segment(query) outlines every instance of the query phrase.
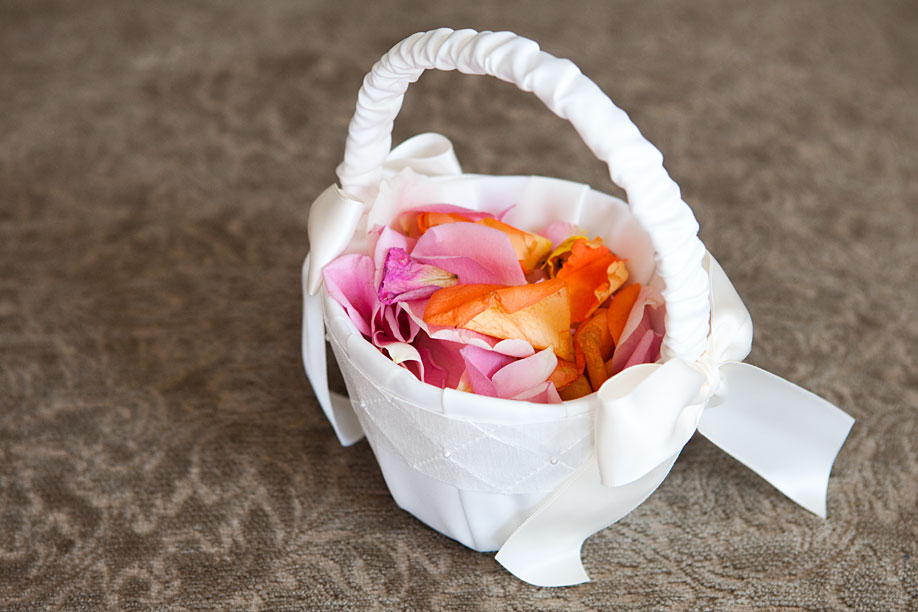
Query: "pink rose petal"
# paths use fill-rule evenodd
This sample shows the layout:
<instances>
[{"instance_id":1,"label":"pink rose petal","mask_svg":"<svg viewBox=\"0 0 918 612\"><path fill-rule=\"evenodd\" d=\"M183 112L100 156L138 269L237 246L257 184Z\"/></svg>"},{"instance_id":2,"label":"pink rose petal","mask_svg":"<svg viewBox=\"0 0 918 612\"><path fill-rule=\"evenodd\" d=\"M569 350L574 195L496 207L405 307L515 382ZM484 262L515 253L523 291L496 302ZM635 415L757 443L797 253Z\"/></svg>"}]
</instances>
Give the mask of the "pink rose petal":
<instances>
[{"instance_id":1,"label":"pink rose petal","mask_svg":"<svg viewBox=\"0 0 918 612\"><path fill-rule=\"evenodd\" d=\"M384 304L392 304L402 301L415 300L427 298L441 288L455 285L458 281L456 276L433 265L421 263L410 257L405 249L396 247L390 248L385 258L382 277L378 292L379 301Z\"/></svg>"},{"instance_id":2,"label":"pink rose petal","mask_svg":"<svg viewBox=\"0 0 918 612\"><path fill-rule=\"evenodd\" d=\"M434 204L418 207L410 210L402 214L413 214L429 212L459 214L473 221L475 221L486 218L495 218L495 215L490 213L466 208L457 205L442 203L444 204Z\"/></svg>"},{"instance_id":3,"label":"pink rose petal","mask_svg":"<svg viewBox=\"0 0 918 612\"><path fill-rule=\"evenodd\" d=\"M529 342L523 339L507 339L503 340L477 332L465 329L430 325L423 321L423 314L426 301L422 300L400 302L399 305L409 313L413 321L433 339L443 340L472 345L513 357L521 358L533 355L535 351Z\"/></svg>"},{"instance_id":4,"label":"pink rose petal","mask_svg":"<svg viewBox=\"0 0 918 612\"><path fill-rule=\"evenodd\" d=\"M494 397L499 397L497 389L491 378L497 371L513 362L514 358L478 347L467 345L459 351L462 356L472 390L476 394Z\"/></svg>"},{"instance_id":5,"label":"pink rose petal","mask_svg":"<svg viewBox=\"0 0 918 612\"><path fill-rule=\"evenodd\" d=\"M642 287L624 328L619 344L615 348L609 370L609 375L614 375L627 367L641 363L653 363L659 358L664 330L665 304L659 292L649 287Z\"/></svg>"},{"instance_id":6,"label":"pink rose petal","mask_svg":"<svg viewBox=\"0 0 918 612\"><path fill-rule=\"evenodd\" d=\"M432 339L423 332L420 332L415 339L414 345L419 351L423 368L423 381L441 388L456 388L465 369L465 364L461 355L462 345L457 343Z\"/></svg>"},{"instance_id":7,"label":"pink rose petal","mask_svg":"<svg viewBox=\"0 0 918 612\"><path fill-rule=\"evenodd\" d=\"M371 336L371 323L378 305L377 291L374 282L375 267L372 259L366 255L348 254L339 257L324 267L323 276L328 294L342 306L359 331L366 336Z\"/></svg>"},{"instance_id":8,"label":"pink rose petal","mask_svg":"<svg viewBox=\"0 0 918 612\"><path fill-rule=\"evenodd\" d=\"M555 386L552 382L548 381L541 385L527 391L512 398L516 400L547 404L559 404L563 402L559 395Z\"/></svg>"},{"instance_id":9,"label":"pink rose petal","mask_svg":"<svg viewBox=\"0 0 918 612\"><path fill-rule=\"evenodd\" d=\"M557 365L557 358L552 349L548 348L539 352L532 356L512 362L493 374L492 379L499 397L513 399L531 390L544 384Z\"/></svg>"},{"instance_id":10,"label":"pink rose petal","mask_svg":"<svg viewBox=\"0 0 918 612\"><path fill-rule=\"evenodd\" d=\"M372 249L373 257L376 268L375 284L378 287L383 277L385 261L390 250L396 248L410 252L414 245L412 241L398 231L385 227L377 232L377 240Z\"/></svg>"},{"instance_id":11,"label":"pink rose petal","mask_svg":"<svg viewBox=\"0 0 918 612\"><path fill-rule=\"evenodd\" d=\"M494 284L516 286L527 283L515 252L507 235L498 230L478 224L462 222L434 226L420 237L411 254L415 259L438 267L457 275L461 284Z\"/></svg>"},{"instance_id":12,"label":"pink rose petal","mask_svg":"<svg viewBox=\"0 0 918 612\"><path fill-rule=\"evenodd\" d=\"M564 221L555 221L538 233L552 241L553 248L557 248L561 243L569 237L582 234L582 232L578 226Z\"/></svg>"},{"instance_id":13,"label":"pink rose petal","mask_svg":"<svg viewBox=\"0 0 918 612\"><path fill-rule=\"evenodd\" d=\"M653 363L658 358L663 336L648 328L640 337L629 357L622 370L635 365L646 363ZM637 337L636 333L631 337Z\"/></svg>"},{"instance_id":14,"label":"pink rose petal","mask_svg":"<svg viewBox=\"0 0 918 612\"><path fill-rule=\"evenodd\" d=\"M412 342L418 333L420 328L405 311L396 307L380 304L374 314L371 327L371 340L374 345L381 348L396 342Z\"/></svg>"}]
</instances>

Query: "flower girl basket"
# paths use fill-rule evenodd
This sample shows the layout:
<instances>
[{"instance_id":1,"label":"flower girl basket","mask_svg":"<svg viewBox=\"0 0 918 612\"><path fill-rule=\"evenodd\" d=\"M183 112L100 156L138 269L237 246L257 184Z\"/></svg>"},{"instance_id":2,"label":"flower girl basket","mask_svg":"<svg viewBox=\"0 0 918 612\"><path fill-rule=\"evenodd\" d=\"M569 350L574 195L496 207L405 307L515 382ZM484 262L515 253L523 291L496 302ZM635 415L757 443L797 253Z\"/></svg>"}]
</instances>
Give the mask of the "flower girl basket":
<instances>
[{"instance_id":1,"label":"flower girl basket","mask_svg":"<svg viewBox=\"0 0 918 612\"><path fill-rule=\"evenodd\" d=\"M742 361L751 348L751 318L726 276L698 239L696 220L662 165L662 157L621 110L571 62L542 52L535 42L507 32L441 29L412 35L392 48L372 69L362 84L338 174L341 186L331 185L311 206L308 231L311 251L303 267L304 301L303 358L316 397L344 446L367 437L395 503L434 529L478 551L498 550L497 561L519 578L540 586L570 585L588 580L579 557L584 539L624 517L658 487L696 430L810 511L824 517L830 468L854 421L846 413L805 390ZM596 393L555 406L491 398L425 384L391 361L361 336L340 305L329 297L322 284L322 268L341 253L365 250L367 232L394 219L400 211L432 203L446 203L497 213L512 207L506 222L532 232L560 219L585 229L627 260L631 279L660 288L666 311L662 357L657 363L634 366L609 379ZM596 157L607 164L611 179L626 191L627 203L579 184L554 178L463 175L448 140L436 134L418 135L391 151L391 130L407 87L429 68L497 77L537 96L551 111L570 122ZM350 398L328 391L325 338L332 346Z\"/></svg>"}]
</instances>

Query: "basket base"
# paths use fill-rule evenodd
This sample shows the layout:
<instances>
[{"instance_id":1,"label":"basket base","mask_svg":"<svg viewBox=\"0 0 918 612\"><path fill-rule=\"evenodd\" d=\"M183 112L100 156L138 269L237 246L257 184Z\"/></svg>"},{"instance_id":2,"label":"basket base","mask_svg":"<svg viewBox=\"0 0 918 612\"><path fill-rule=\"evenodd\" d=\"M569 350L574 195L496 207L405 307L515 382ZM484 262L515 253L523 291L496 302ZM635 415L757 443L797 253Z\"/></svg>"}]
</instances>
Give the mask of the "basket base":
<instances>
[{"instance_id":1,"label":"basket base","mask_svg":"<svg viewBox=\"0 0 918 612\"><path fill-rule=\"evenodd\" d=\"M535 509L549 493L505 494L463 490L430 477L412 468L392 449L384 442L374 441L368 438L388 488L398 506L432 528L474 550L482 552L496 551Z\"/></svg>"}]
</instances>

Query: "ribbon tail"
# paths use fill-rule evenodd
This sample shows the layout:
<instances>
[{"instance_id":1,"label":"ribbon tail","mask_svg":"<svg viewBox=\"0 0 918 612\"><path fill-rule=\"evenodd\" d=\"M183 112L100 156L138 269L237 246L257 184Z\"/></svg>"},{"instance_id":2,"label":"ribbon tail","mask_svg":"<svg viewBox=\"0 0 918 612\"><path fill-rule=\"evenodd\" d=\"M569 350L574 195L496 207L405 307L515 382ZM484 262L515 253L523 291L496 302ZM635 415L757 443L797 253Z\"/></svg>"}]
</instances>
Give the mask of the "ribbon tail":
<instances>
[{"instance_id":1,"label":"ribbon tail","mask_svg":"<svg viewBox=\"0 0 918 612\"><path fill-rule=\"evenodd\" d=\"M581 561L581 546L588 537L623 518L650 496L664 480L678 456L678 452L636 481L617 487L606 487L600 482L599 468L595 454L541 504L506 541L496 555L496 560L518 578L536 586L568 586L590 581Z\"/></svg>"},{"instance_id":2,"label":"ribbon tail","mask_svg":"<svg viewBox=\"0 0 918 612\"><path fill-rule=\"evenodd\" d=\"M328 385L323 300L322 294L310 294L307 289L306 280L309 273L310 256L308 254L303 269L304 291L304 308L302 342L302 354L305 371L314 391L317 400L343 446L350 446L364 437L364 433L348 398L340 394L331 392Z\"/></svg>"},{"instance_id":3,"label":"ribbon tail","mask_svg":"<svg viewBox=\"0 0 918 612\"><path fill-rule=\"evenodd\" d=\"M854 422L853 418L827 401L792 383L752 365L738 362L726 362L720 368L724 394L713 397L699 422L698 431L723 450L757 473L791 499L808 510L825 518L828 481L833 463Z\"/></svg>"},{"instance_id":4,"label":"ribbon tail","mask_svg":"<svg viewBox=\"0 0 918 612\"><path fill-rule=\"evenodd\" d=\"M307 273L304 279L304 286L310 295L316 294L322 282L322 269L345 250L354 237L354 232L364 211L364 204L343 192L335 184L325 190L310 206L307 232L309 240L311 257L307 257Z\"/></svg>"}]
</instances>

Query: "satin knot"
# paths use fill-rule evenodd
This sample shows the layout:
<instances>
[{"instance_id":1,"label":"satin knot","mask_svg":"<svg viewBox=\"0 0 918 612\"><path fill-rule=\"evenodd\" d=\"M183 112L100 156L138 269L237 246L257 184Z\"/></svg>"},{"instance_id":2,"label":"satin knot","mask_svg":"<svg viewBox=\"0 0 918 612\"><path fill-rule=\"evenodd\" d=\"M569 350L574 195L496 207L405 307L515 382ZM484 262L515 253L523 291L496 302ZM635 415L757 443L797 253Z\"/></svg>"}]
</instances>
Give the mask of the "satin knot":
<instances>
[{"instance_id":1,"label":"satin knot","mask_svg":"<svg viewBox=\"0 0 918 612\"><path fill-rule=\"evenodd\" d=\"M716 394L721 385L720 362L711 357L706 351L693 365L705 376L705 382L699 390L694 403L705 403Z\"/></svg>"}]
</instances>

